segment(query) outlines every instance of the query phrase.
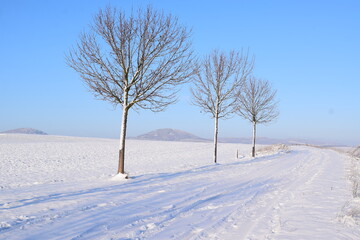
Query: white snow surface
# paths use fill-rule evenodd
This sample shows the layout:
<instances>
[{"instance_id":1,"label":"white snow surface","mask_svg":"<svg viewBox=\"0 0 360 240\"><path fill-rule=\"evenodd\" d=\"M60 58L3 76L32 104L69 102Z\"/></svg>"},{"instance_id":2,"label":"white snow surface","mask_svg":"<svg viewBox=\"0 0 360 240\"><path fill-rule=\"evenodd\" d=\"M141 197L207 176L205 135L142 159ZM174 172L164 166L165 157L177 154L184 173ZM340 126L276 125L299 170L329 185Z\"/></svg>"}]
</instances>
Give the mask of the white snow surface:
<instances>
[{"instance_id":1,"label":"white snow surface","mask_svg":"<svg viewBox=\"0 0 360 240\"><path fill-rule=\"evenodd\" d=\"M115 177L119 140L49 136L0 134L0 239L141 239L311 239L360 239L358 216L351 210L358 208L360 200L352 194L351 168L354 159L338 151L304 146L293 146L285 151L260 151L261 155L254 158L249 157L251 145L219 144L219 164L212 163L212 143L170 142L128 140L125 167L131 178ZM240 158L235 158L238 149Z\"/></svg>"}]
</instances>

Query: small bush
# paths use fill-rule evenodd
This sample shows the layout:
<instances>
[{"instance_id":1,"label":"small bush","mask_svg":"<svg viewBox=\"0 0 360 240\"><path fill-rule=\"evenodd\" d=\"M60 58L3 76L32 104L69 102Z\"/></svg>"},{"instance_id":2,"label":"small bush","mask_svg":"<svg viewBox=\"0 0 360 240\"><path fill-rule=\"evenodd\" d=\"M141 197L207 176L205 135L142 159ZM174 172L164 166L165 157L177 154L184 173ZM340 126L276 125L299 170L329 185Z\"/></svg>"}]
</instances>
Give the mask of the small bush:
<instances>
[{"instance_id":1,"label":"small bush","mask_svg":"<svg viewBox=\"0 0 360 240\"><path fill-rule=\"evenodd\" d=\"M338 217L339 217L339 220L347 225L353 226L358 225L359 225L360 221L360 202L359 198L355 198L345 203L347 204L345 204L343 207L341 212Z\"/></svg>"},{"instance_id":2,"label":"small bush","mask_svg":"<svg viewBox=\"0 0 360 240\"><path fill-rule=\"evenodd\" d=\"M351 153L352 156L357 158L360 159L360 146L359 146L355 148Z\"/></svg>"},{"instance_id":3,"label":"small bush","mask_svg":"<svg viewBox=\"0 0 360 240\"><path fill-rule=\"evenodd\" d=\"M262 154L269 153L286 153L291 151L289 150L291 150L289 146L284 144L274 144L276 145L272 145L261 147L258 151L258 153Z\"/></svg>"},{"instance_id":4,"label":"small bush","mask_svg":"<svg viewBox=\"0 0 360 240\"><path fill-rule=\"evenodd\" d=\"M352 161L352 165L350 171L350 176L349 178L351 182L352 186L352 199L345 204L343 208L340 216L340 220L344 223L345 223L349 225L360 225L360 146L353 151L349 153L353 156Z\"/></svg>"}]
</instances>

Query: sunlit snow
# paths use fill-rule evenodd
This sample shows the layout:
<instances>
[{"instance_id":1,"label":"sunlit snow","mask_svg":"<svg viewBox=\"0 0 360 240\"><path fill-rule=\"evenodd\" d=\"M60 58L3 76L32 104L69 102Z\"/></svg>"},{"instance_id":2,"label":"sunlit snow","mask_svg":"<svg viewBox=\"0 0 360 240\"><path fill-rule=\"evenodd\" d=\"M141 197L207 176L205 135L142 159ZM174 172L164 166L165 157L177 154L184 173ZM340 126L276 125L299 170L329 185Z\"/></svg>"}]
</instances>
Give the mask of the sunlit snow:
<instances>
[{"instance_id":1,"label":"sunlit snow","mask_svg":"<svg viewBox=\"0 0 360 240\"><path fill-rule=\"evenodd\" d=\"M354 159L338 151L304 146L292 146L288 148L268 148L255 158L249 157L251 145L229 144L220 144L218 164L212 163L212 143L171 142L128 140L125 167L131 178L113 179L117 168L118 140L47 136L1 134L0 142L0 239L327 239L360 239L360 230L355 214L350 213L360 204L353 195L353 186L350 177Z\"/></svg>"}]
</instances>

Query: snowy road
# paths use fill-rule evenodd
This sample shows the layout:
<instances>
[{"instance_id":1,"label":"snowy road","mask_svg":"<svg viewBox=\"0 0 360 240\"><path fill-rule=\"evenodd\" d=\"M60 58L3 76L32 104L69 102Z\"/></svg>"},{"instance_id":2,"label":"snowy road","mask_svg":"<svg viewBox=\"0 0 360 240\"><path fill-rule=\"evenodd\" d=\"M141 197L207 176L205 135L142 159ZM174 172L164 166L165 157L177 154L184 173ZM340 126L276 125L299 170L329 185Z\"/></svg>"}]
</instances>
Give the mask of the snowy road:
<instances>
[{"instance_id":1,"label":"snowy road","mask_svg":"<svg viewBox=\"0 0 360 240\"><path fill-rule=\"evenodd\" d=\"M216 165L206 165L185 170L138 175L121 182L102 180L96 183L72 182L60 182L27 186L0 190L0 239L360 239L360 231L358 227L347 226L340 222L338 216L346 201L351 198L351 187L346 175L349 160L346 156L330 150L298 146L289 153L255 158L246 158Z\"/></svg>"}]
</instances>

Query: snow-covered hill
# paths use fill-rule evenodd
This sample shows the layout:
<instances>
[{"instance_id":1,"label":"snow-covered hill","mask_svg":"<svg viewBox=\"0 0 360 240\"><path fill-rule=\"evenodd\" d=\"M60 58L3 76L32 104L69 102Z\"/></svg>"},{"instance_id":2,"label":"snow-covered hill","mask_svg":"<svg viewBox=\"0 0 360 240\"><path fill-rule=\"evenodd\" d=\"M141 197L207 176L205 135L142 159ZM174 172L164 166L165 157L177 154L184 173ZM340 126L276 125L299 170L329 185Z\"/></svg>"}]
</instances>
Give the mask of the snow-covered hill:
<instances>
[{"instance_id":1,"label":"snow-covered hill","mask_svg":"<svg viewBox=\"0 0 360 240\"><path fill-rule=\"evenodd\" d=\"M111 180L117 166L118 140L29 135L0 134L0 239L328 239L360 239L359 216L355 211L349 211L349 202L352 198L352 186L349 176L352 159L336 151L302 146L293 146L290 151L264 151L256 158L249 157L250 145L228 144L219 144L219 164L212 164L212 143L168 142L128 140L125 167L130 173L131 179L117 181ZM240 153L240 159L235 159L237 149Z\"/></svg>"},{"instance_id":2,"label":"snow-covered hill","mask_svg":"<svg viewBox=\"0 0 360 240\"><path fill-rule=\"evenodd\" d=\"M175 129L167 128L163 128L165 129L158 129L142 135L136 137L136 139L143 140L167 141L171 141L198 142L204 142L211 141L206 139L205 139L184 131Z\"/></svg>"},{"instance_id":3,"label":"snow-covered hill","mask_svg":"<svg viewBox=\"0 0 360 240\"><path fill-rule=\"evenodd\" d=\"M48 134L44 132L36 129L30 128L17 128L19 129L14 129L2 132L0 133L6 133L6 134L10 133L15 134L31 134L42 135L46 135Z\"/></svg>"},{"instance_id":4,"label":"snow-covered hill","mask_svg":"<svg viewBox=\"0 0 360 240\"><path fill-rule=\"evenodd\" d=\"M138 136L132 139L144 140L161 141L172 141L195 142L212 142L214 139L208 139L199 137L191 133L186 132L181 130L168 128L164 128L162 129L158 129ZM326 146L328 147L333 146L342 146L341 144L331 141L323 141L311 139L297 139L293 138L283 139L278 139L263 137L257 137L256 142L259 144L267 145L278 144L301 145L305 145L307 144L311 145ZM217 142L224 143L252 144L252 137L235 138L237 137L219 137Z\"/></svg>"}]
</instances>

